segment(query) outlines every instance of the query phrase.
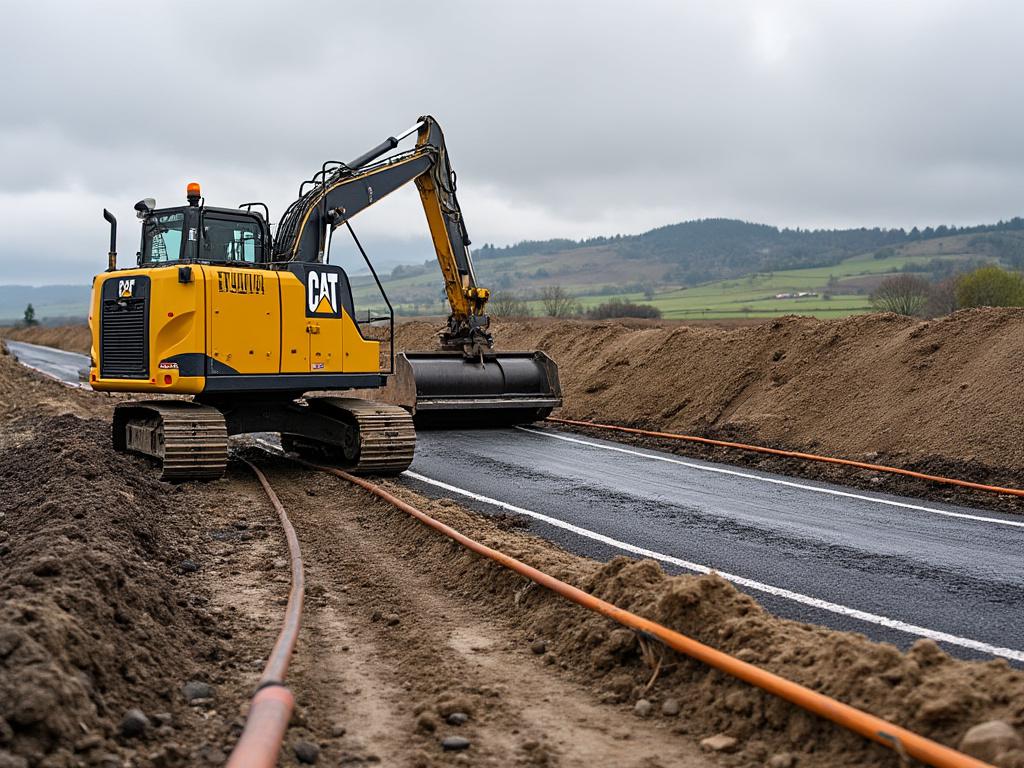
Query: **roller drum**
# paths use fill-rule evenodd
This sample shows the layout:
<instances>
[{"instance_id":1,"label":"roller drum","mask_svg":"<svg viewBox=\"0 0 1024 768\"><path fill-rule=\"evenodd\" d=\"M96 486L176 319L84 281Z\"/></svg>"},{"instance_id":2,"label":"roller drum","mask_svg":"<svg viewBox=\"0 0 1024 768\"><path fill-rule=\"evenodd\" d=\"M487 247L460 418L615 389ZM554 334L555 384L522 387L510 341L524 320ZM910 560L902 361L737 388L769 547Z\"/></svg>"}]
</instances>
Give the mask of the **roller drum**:
<instances>
[{"instance_id":1,"label":"roller drum","mask_svg":"<svg viewBox=\"0 0 1024 768\"><path fill-rule=\"evenodd\" d=\"M486 353L482 359L469 359L459 352L416 352L397 355L395 381L389 386L393 392L392 401L410 409L419 427L484 427L533 422L546 416L562 403L556 363L543 352Z\"/></svg>"}]
</instances>

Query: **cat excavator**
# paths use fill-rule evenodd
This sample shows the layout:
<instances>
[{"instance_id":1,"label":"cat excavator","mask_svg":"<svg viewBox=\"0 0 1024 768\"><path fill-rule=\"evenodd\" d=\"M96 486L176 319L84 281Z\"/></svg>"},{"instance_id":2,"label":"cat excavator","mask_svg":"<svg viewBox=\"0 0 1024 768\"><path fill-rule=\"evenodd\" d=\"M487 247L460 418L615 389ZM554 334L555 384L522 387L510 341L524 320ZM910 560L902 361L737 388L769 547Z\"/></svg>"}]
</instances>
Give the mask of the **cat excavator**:
<instances>
[{"instance_id":1,"label":"cat excavator","mask_svg":"<svg viewBox=\"0 0 1024 768\"><path fill-rule=\"evenodd\" d=\"M398 474L413 461L416 426L489 426L531 422L545 417L562 402L556 365L544 352L494 352L486 306L490 292L478 284L452 170L440 126L431 116L422 117L410 128L347 163L328 161L305 183L272 232L269 209L264 203L246 203L236 208L207 207L198 183L187 184L186 205L159 209L151 197L134 206L142 224L142 241L135 268L117 269L115 216L103 210L111 229L107 271L94 278L90 308L91 350L89 382L94 390L165 396L117 404L112 427L114 448L155 458L166 480L213 479L225 473L230 434L280 433L283 448L363 474ZM349 220L410 181L417 186L451 310L436 351L394 353L394 312ZM348 273L329 259L333 234L342 227L349 231L388 308L387 314L357 316ZM414 147L397 152L400 142L416 134Z\"/></svg>"}]
</instances>

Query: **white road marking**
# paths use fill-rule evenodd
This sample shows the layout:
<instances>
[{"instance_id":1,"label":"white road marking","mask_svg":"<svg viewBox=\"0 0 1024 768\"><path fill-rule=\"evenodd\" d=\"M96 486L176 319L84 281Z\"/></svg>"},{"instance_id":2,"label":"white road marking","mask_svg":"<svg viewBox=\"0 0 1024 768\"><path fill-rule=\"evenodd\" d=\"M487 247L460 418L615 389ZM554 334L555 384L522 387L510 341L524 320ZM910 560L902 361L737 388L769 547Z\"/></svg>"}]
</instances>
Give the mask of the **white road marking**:
<instances>
[{"instance_id":1,"label":"white road marking","mask_svg":"<svg viewBox=\"0 0 1024 768\"><path fill-rule=\"evenodd\" d=\"M903 632L1017 661L1024 662L1024 651L998 647L979 641L911 624L895 619L870 613L746 578L713 569L709 567L627 543L549 516L479 494L407 470L401 474L415 480L515 513L531 517L551 525L630 553L672 564L691 571L704 574L716 573L732 583L809 606Z\"/></svg>"},{"instance_id":2,"label":"white road marking","mask_svg":"<svg viewBox=\"0 0 1024 768\"><path fill-rule=\"evenodd\" d=\"M564 435L517 426L519 430L529 433L606 450L632 455L652 460L675 464L702 471L741 477L757 481L796 488L824 494L861 500L891 506L915 510L944 516L998 524L1013 527L1024 528L1024 521L1016 521L944 510L898 501L869 496L861 494L816 486L729 469L699 464L669 457L651 454L622 447L607 445Z\"/></svg>"}]
</instances>

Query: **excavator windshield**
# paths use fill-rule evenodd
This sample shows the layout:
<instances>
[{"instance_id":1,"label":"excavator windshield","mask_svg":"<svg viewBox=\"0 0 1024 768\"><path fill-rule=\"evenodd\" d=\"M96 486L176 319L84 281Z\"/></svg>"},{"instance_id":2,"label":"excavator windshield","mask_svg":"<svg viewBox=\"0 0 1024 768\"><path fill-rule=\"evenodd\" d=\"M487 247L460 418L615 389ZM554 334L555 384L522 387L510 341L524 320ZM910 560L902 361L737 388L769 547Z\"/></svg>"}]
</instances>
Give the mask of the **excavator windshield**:
<instances>
[{"instance_id":1,"label":"excavator windshield","mask_svg":"<svg viewBox=\"0 0 1024 768\"><path fill-rule=\"evenodd\" d=\"M144 219L141 259L143 263L162 263L179 260L181 256L184 215L181 211L164 213L156 213Z\"/></svg>"}]
</instances>

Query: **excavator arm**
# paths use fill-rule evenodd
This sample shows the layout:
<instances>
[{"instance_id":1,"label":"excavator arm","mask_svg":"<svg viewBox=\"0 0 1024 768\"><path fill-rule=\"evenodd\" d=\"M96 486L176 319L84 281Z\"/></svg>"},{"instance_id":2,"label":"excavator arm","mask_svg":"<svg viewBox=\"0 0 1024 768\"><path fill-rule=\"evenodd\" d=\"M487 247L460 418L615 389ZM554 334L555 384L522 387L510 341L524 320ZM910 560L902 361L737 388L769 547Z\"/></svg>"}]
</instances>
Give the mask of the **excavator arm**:
<instances>
[{"instance_id":1,"label":"excavator arm","mask_svg":"<svg viewBox=\"0 0 1024 768\"><path fill-rule=\"evenodd\" d=\"M318 174L300 186L299 198L284 212L274 242L274 262L296 261L323 262L332 230L347 223L351 218L411 181L416 182L439 265L443 274L447 299L451 310L446 331L441 336L442 347L453 350L460 349L468 356L476 357L492 347L493 340L488 331L489 319L484 311L490 292L477 284L469 247L470 241L456 194L456 177L451 167L440 126L431 116L423 116L413 127L396 137L391 137L350 163L325 162ZM414 132L418 134L415 148L378 160L397 147L399 142Z\"/></svg>"}]
</instances>

